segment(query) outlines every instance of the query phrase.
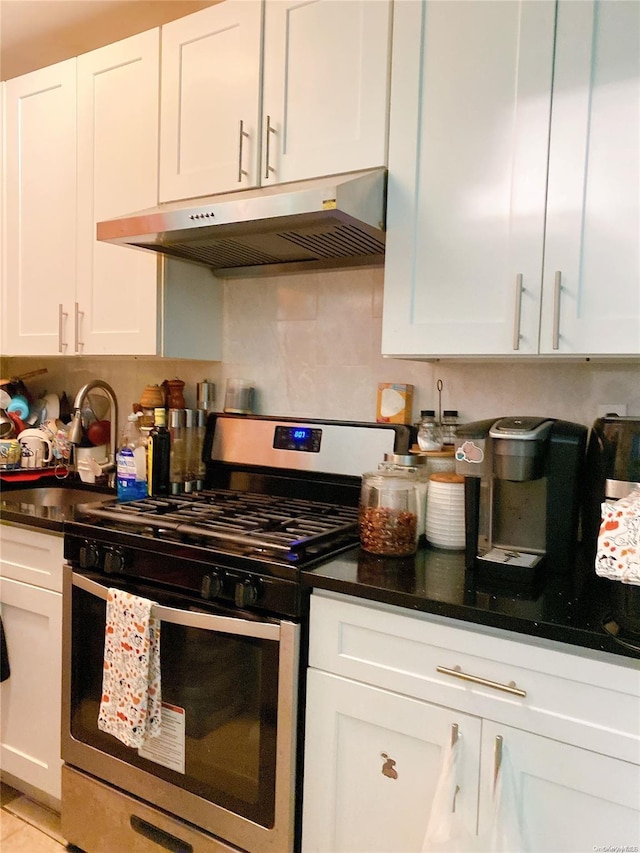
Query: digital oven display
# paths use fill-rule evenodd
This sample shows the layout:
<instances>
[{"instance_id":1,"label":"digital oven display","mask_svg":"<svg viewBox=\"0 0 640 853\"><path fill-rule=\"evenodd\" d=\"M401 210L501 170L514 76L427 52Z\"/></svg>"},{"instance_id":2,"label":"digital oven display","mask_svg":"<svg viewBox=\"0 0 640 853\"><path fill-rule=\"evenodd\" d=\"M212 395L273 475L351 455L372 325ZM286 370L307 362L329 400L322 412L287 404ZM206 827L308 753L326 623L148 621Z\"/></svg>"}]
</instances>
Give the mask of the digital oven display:
<instances>
[{"instance_id":1,"label":"digital oven display","mask_svg":"<svg viewBox=\"0 0 640 853\"><path fill-rule=\"evenodd\" d=\"M320 451L322 433L321 429L299 426L285 426L279 425L275 427L273 447L277 449L317 453Z\"/></svg>"}]
</instances>

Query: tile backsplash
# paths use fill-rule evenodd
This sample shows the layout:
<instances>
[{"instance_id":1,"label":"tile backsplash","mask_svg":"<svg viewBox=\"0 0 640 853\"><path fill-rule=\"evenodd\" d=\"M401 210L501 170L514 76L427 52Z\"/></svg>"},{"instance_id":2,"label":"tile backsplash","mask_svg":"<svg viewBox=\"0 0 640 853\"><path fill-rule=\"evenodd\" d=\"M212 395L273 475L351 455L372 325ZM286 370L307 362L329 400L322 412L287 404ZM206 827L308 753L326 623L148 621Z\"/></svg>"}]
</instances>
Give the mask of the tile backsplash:
<instances>
[{"instance_id":1,"label":"tile backsplash","mask_svg":"<svg viewBox=\"0 0 640 853\"><path fill-rule=\"evenodd\" d=\"M2 375L17 375L45 365L49 372L28 382L31 393L67 391L70 400L84 383L96 377L107 381L117 393L121 422L146 385L177 377L185 381L185 397L188 407L196 404L196 383L206 378L216 384L216 409L223 409L224 383L227 377L251 379L256 385L256 411L261 414L375 421L377 388L380 381L414 384L414 421L422 408L438 408L437 379L443 380L442 408L457 408L462 420L517 414L546 415L591 425L601 404L627 403L628 414L640 416L640 362L558 362L553 360L425 363L383 358L380 354L383 270L374 268L224 281L223 362L193 361L145 357L113 357L3 358Z\"/></svg>"}]
</instances>

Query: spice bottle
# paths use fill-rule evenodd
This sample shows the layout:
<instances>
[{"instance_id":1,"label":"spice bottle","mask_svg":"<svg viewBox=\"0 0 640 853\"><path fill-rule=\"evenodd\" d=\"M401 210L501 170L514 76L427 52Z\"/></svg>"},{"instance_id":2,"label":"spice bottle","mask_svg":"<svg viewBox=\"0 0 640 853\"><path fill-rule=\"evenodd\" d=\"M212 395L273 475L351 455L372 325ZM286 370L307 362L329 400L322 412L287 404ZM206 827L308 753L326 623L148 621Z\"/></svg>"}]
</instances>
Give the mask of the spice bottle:
<instances>
[{"instance_id":1,"label":"spice bottle","mask_svg":"<svg viewBox=\"0 0 640 853\"><path fill-rule=\"evenodd\" d=\"M149 436L147 465L148 479L148 491L150 496L167 496L170 492L170 447L171 443L169 431L166 426L166 413L164 408L155 408L154 413L155 424Z\"/></svg>"},{"instance_id":2,"label":"spice bottle","mask_svg":"<svg viewBox=\"0 0 640 853\"><path fill-rule=\"evenodd\" d=\"M372 553L389 556L406 556L415 553L417 542L418 511L417 506L416 471L388 470L380 470L364 474L362 480L359 513L360 539L363 549Z\"/></svg>"},{"instance_id":3,"label":"spice bottle","mask_svg":"<svg viewBox=\"0 0 640 853\"><path fill-rule=\"evenodd\" d=\"M425 451L441 450L443 443L442 432L440 427L436 420L434 410L421 410L421 419L418 431L417 440L420 450Z\"/></svg>"},{"instance_id":4,"label":"spice bottle","mask_svg":"<svg viewBox=\"0 0 640 853\"><path fill-rule=\"evenodd\" d=\"M169 413L170 457L170 481L172 494L180 494L184 489L184 483L186 476L187 446L185 409L181 408L170 408Z\"/></svg>"},{"instance_id":5,"label":"spice bottle","mask_svg":"<svg viewBox=\"0 0 640 853\"><path fill-rule=\"evenodd\" d=\"M441 424L443 444L446 446L454 446L457 433L458 417L458 410L444 410L442 416L442 424Z\"/></svg>"}]
</instances>

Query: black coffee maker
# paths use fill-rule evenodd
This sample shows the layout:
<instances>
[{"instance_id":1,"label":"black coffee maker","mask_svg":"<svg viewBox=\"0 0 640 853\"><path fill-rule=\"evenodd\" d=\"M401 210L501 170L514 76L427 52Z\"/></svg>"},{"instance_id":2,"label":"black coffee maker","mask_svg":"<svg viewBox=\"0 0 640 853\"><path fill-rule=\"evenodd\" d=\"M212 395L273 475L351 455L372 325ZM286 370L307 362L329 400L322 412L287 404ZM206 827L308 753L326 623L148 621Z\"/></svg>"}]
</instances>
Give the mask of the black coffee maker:
<instances>
[{"instance_id":1,"label":"black coffee maker","mask_svg":"<svg viewBox=\"0 0 640 853\"><path fill-rule=\"evenodd\" d=\"M543 417L503 417L463 424L458 429L455 448L456 471L465 477L466 566L493 582L528 583L543 570L554 575L565 575L572 572L575 562L588 430L584 425Z\"/></svg>"}]
</instances>

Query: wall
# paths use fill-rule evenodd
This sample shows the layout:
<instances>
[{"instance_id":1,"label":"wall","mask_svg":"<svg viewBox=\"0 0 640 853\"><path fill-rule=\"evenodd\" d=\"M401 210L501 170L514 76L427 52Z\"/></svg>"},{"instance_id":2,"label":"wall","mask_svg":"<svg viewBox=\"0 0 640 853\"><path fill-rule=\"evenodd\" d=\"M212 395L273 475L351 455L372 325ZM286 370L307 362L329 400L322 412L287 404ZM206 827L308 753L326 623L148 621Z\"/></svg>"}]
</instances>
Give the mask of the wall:
<instances>
[{"instance_id":1,"label":"wall","mask_svg":"<svg viewBox=\"0 0 640 853\"><path fill-rule=\"evenodd\" d=\"M27 384L31 391L67 391L71 396L90 378L101 377L115 388L121 411L128 412L147 384L178 376L186 382L185 394L188 405L195 406L195 384L205 378L217 383L217 408L223 408L223 381L230 376L255 380L258 413L374 421L378 382L402 382L415 384L414 419L422 408L437 408L436 381L443 379L442 408L457 408L463 420L503 415L528 414L551 416L590 424L597 415L598 404L626 402L629 414L640 415L640 363L528 361L422 363L382 358L380 350L383 273L381 269L363 269L225 281L224 285L223 362L199 362L136 357L32 359L7 359L2 366L2 375L15 375L45 364L49 372Z\"/></svg>"}]
</instances>

